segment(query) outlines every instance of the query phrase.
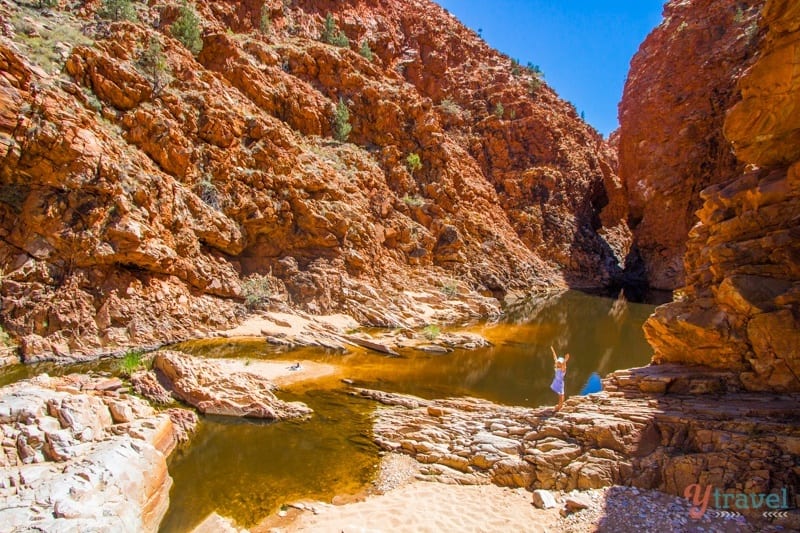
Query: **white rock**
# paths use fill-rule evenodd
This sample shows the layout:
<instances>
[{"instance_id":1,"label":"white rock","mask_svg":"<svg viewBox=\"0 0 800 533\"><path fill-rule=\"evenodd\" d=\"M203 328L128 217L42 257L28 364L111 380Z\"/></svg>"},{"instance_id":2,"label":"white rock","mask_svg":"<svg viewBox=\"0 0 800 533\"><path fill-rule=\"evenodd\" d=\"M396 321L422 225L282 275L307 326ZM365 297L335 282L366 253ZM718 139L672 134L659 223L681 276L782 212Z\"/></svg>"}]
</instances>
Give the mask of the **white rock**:
<instances>
[{"instance_id":1,"label":"white rock","mask_svg":"<svg viewBox=\"0 0 800 533\"><path fill-rule=\"evenodd\" d=\"M553 508L557 506L556 500L550 491L542 489L534 490L532 497L533 503L537 508L541 508L546 509Z\"/></svg>"}]
</instances>

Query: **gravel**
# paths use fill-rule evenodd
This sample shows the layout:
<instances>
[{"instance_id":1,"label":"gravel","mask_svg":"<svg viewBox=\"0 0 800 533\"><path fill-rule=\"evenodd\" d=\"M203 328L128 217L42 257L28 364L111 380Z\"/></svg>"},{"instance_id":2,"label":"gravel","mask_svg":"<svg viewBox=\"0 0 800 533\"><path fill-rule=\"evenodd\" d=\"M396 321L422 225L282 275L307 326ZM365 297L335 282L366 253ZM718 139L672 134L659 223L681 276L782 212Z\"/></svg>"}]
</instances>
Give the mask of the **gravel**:
<instances>
[{"instance_id":1,"label":"gravel","mask_svg":"<svg viewBox=\"0 0 800 533\"><path fill-rule=\"evenodd\" d=\"M652 490L644 490L628 487L615 486L602 489L584 491L583 495L588 495L593 504L588 508L568 515L559 519L559 530L568 533L599 532L632 533L667 532L712 533L760 532L776 532L785 530L777 526L754 525L741 515L728 517L716 516L713 509L709 508L701 519L694 520L689 517L690 504L688 500ZM556 494L557 501L563 506L566 494Z\"/></svg>"}]
</instances>

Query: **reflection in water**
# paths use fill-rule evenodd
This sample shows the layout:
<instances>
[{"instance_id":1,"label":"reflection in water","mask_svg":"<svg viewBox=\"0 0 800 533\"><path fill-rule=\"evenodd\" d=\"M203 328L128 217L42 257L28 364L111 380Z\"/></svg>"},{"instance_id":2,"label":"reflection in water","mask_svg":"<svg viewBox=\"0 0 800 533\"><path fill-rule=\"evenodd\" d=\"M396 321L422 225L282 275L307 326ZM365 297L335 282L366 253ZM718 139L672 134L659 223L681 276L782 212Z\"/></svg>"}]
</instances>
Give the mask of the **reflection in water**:
<instances>
[{"instance_id":1,"label":"reflection in water","mask_svg":"<svg viewBox=\"0 0 800 533\"><path fill-rule=\"evenodd\" d=\"M284 399L305 401L315 412L309 422L289 421L275 424L220 417L203 417L192 443L170 457L170 472L174 480L170 508L160 530L168 532L189 530L213 510L233 518L245 527L256 523L282 505L302 498L329 499L336 494L356 493L373 477L378 457L370 435L374 404L345 394L340 378L349 378L362 386L432 398L455 396L477 396L501 403L531 406L554 405L558 397L548 388L553 376L551 345L560 353L571 353L566 380L566 396L577 395L595 372L602 376L613 370L648 364L651 354L640 327L655 306L570 291L560 294L532 298L512 307L500 322L479 324L469 328L494 342L494 346L473 351L457 350L448 354L432 354L410 350L397 359L359 349L345 355L308 348L287 352L258 340L218 339L186 343L175 347L202 357L241 357L285 360L289 363L305 359L330 363L341 369L337 375L280 394ZM0 370L0 385L45 372L56 374L115 369L115 360L64 366L49 364L17 366Z\"/></svg>"},{"instance_id":2,"label":"reflection in water","mask_svg":"<svg viewBox=\"0 0 800 533\"><path fill-rule=\"evenodd\" d=\"M286 399L304 401L316 412L309 422L247 423L233 419L203 417L198 435L188 447L170 460L170 471L175 481L171 494L171 506L161 531L184 531L213 510L237 520L243 526L254 524L285 503L304 498L329 500L334 494L355 493L371 479L378 457L370 436L370 415L375 406L344 394L340 378L354 379L357 385L432 398L471 395L506 404L534 406L555 404L558 398L548 389L554 370L549 346L572 354L566 379L567 396L578 394L593 374L647 364L652 354L640 327L655 306L572 292L530 299L511 309L501 322L470 327L493 342L495 346L474 351L458 350L444 355L408 350L397 359L360 349L344 355L316 349L301 349L286 353L259 340L240 341L221 339L187 343L176 347L198 356L285 359L287 363L305 359L335 364L342 370L335 376L313 383L311 391L298 388L280 395Z\"/></svg>"},{"instance_id":3,"label":"reflection in water","mask_svg":"<svg viewBox=\"0 0 800 533\"><path fill-rule=\"evenodd\" d=\"M4 386L24 379L28 379L44 373L53 376L62 376L74 373L105 372L112 374L118 374L120 366L120 359L107 358L90 362L86 362L67 364L62 364L51 362L46 362L30 364L17 364L8 366L0 369L0 386Z\"/></svg>"},{"instance_id":4,"label":"reflection in water","mask_svg":"<svg viewBox=\"0 0 800 533\"><path fill-rule=\"evenodd\" d=\"M161 532L181 532L191 530L208 514L216 510L221 514L233 518L242 526L250 527L285 504L307 497L329 500L338 493L356 493L373 478L378 459L377 451L370 437L370 415L375 406L372 402L350 397L338 392L327 391L284 396L292 400L301 399L314 409L315 413L311 420L274 423L227 417L202 417L197 433L188 447L180 450L170 458L169 470L174 482L170 497L170 510L161 525Z\"/></svg>"}]
</instances>

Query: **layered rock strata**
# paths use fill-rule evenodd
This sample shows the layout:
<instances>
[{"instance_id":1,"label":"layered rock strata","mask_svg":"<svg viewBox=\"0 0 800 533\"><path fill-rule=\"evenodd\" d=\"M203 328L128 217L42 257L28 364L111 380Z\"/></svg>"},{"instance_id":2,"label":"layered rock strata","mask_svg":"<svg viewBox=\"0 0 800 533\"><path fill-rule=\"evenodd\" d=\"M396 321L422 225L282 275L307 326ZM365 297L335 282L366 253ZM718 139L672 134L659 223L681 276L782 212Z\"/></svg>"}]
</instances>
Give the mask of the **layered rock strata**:
<instances>
[{"instance_id":1,"label":"layered rock strata","mask_svg":"<svg viewBox=\"0 0 800 533\"><path fill-rule=\"evenodd\" d=\"M736 83L753 59L764 34L757 23L765 0L707 0L685 1L673 0L665 3L662 22L645 40L632 60L619 111L620 127L618 131L619 175L628 198L627 211L636 249L644 263L647 281L652 287L672 290L684 285L685 273L683 262L689 231L696 222L695 213L704 203L699 192L711 185L724 182L742 173L745 165L735 158L722 131L727 110L741 98Z\"/></svg>"},{"instance_id":2,"label":"layered rock strata","mask_svg":"<svg viewBox=\"0 0 800 533\"><path fill-rule=\"evenodd\" d=\"M6 386L0 390L0 423L3 439L0 455L0 519L5 529L14 531L32 528L44 531L156 531L169 503L169 492L172 481L167 470L166 459L185 430L192 430L191 415L187 419L176 411L173 415L184 420L184 429L176 432L169 413L156 413L144 400L126 394L119 380L75 375L53 379L44 374L33 379Z\"/></svg>"},{"instance_id":3,"label":"layered rock strata","mask_svg":"<svg viewBox=\"0 0 800 533\"><path fill-rule=\"evenodd\" d=\"M654 361L696 363L736 371L748 390L800 391L800 226L797 215L800 210L800 151L797 141L800 130L800 114L794 104L800 97L800 78L797 59L800 55L800 10L794 1L769 0L761 18L765 38L756 62L740 80L741 102L731 109L725 121L725 135L732 143L738 157L750 167L749 171L731 180L705 189L701 195L705 203L697 214L700 220L691 232L685 259L686 283L677 302L659 308L645 326L645 333L655 352Z\"/></svg>"},{"instance_id":4,"label":"layered rock strata","mask_svg":"<svg viewBox=\"0 0 800 533\"><path fill-rule=\"evenodd\" d=\"M420 398L365 390L356 393L394 407L377 410L374 441L385 450L407 454L417 459L421 476L442 482L466 484L493 483L503 486L567 490L595 488L615 484L660 490L680 496L690 484L712 485L725 493L770 493L797 486L800 476L800 419L796 408L800 396L733 391L738 375L696 366L664 365L617 372L607 378L604 393L568 399L562 411L505 406L478 399L424 400ZM800 495L791 494L790 506L797 506Z\"/></svg>"},{"instance_id":5,"label":"layered rock strata","mask_svg":"<svg viewBox=\"0 0 800 533\"><path fill-rule=\"evenodd\" d=\"M439 291L456 285L491 296L543 285L604 285L620 274L630 239L616 207L596 216L605 206L619 206L621 186L615 179L615 158L600 136L578 118L575 108L558 98L536 72L500 55L431 1L269 2L198 2L203 48L196 57L171 35L176 6L162 2L135 5L139 23L97 21L92 3L76 9L41 12L23 5L2 4L0 14L14 29L0 38L0 258L3 326L20 342L23 359L70 358L190 337L237 322L244 303L284 302L317 313L343 309L365 324L392 325L395 317L374 302L394 299L411 287ZM324 19L329 10L351 45L340 47L319 41ZM336 105L348 107L350 131L344 143L333 138ZM37 55L35 38L59 53ZM263 275L255 294L244 279ZM146 54L163 53L156 64Z\"/></svg>"},{"instance_id":6,"label":"layered rock strata","mask_svg":"<svg viewBox=\"0 0 800 533\"><path fill-rule=\"evenodd\" d=\"M257 375L245 372L240 373L227 371L215 364L213 359L204 360L173 351L161 351L156 354L153 363L154 371L166 380L168 389L181 400L197 408L200 412L207 414L280 420L307 416L313 411L301 402L285 402L277 398L272 391L275 387L271 382Z\"/></svg>"}]
</instances>

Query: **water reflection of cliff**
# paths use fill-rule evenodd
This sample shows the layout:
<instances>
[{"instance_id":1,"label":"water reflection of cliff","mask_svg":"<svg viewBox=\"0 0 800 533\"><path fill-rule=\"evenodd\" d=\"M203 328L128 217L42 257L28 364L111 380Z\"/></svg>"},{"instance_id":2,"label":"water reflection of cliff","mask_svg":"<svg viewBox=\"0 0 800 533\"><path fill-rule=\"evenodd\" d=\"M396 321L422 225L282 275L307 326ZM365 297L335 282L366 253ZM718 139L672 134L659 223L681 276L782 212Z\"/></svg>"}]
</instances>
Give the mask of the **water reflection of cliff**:
<instances>
[{"instance_id":1,"label":"water reflection of cliff","mask_svg":"<svg viewBox=\"0 0 800 533\"><path fill-rule=\"evenodd\" d=\"M587 294L575 291L533 296L509 307L503 321L491 327L482 328L481 332L496 344L481 355L490 363L489 368L471 361L475 366L469 371L473 379L481 368L484 384L491 380L499 401L513 402L512 397L522 403L553 403L548 384L552 377L552 365L551 344L559 354L571 353L567 384L567 394L577 394L594 371L602 376L617 369L648 364L652 351L642 335L641 326L653 309L652 305L630 302L623 297L613 298ZM505 363L506 369L494 368ZM479 380L470 387L480 386Z\"/></svg>"}]
</instances>

